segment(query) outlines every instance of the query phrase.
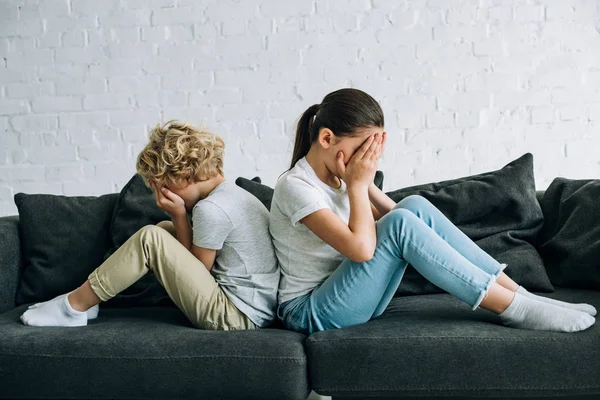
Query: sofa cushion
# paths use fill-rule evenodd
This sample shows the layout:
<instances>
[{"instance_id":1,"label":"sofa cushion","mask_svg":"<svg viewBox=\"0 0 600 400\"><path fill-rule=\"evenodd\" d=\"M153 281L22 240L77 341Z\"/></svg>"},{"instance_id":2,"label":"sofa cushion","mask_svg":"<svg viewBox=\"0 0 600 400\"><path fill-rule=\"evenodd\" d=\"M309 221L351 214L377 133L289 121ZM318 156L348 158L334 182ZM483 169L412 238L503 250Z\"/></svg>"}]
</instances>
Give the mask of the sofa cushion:
<instances>
[{"instance_id":1,"label":"sofa cushion","mask_svg":"<svg viewBox=\"0 0 600 400\"><path fill-rule=\"evenodd\" d=\"M0 217L0 314L15 307L15 300L23 267L21 245L19 230L19 220L18 215Z\"/></svg>"},{"instance_id":2,"label":"sofa cushion","mask_svg":"<svg viewBox=\"0 0 600 400\"><path fill-rule=\"evenodd\" d=\"M268 210L270 210L270 206L273 194L273 188L263 184L260 177L256 176L250 180L242 177L238 177L235 182L238 186L244 189L252 194L259 199Z\"/></svg>"},{"instance_id":3,"label":"sofa cushion","mask_svg":"<svg viewBox=\"0 0 600 400\"><path fill-rule=\"evenodd\" d=\"M267 185L262 184L260 177L256 176L250 180L242 177L238 177L235 182L236 184L254 195L263 203L268 210L270 210L270 207L274 189ZM374 179L374 184L381 190L383 186L383 178L384 176L382 171L376 171Z\"/></svg>"},{"instance_id":4,"label":"sofa cushion","mask_svg":"<svg viewBox=\"0 0 600 400\"><path fill-rule=\"evenodd\" d=\"M14 199L19 215L19 228L24 266L15 301L16 305L48 300L60 294L76 289L85 281L89 273L102 263L104 254L110 245L108 234L112 210L116 199L112 194L100 196L67 196L48 194L38 194L16 193Z\"/></svg>"},{"instance_id":5,"label":"sofa cushion","mask_svg":"<svg viewBox=\"0 0 600 400\"><path fill-rule=\"evenodd\" d=\"M102 398L171 399L175 398L232 399L306 399L309 393L307 377L307 361L303 346L304 336L291 331L275 329L228 331L213 331L194 329L180 309L168 307L101 308L98 318L81 327L33 327L23 325L18 317L28 308L24 305L0 315L0 387L3 398Z\"/></svg>"},{"instance_id":6,"label":"sofa cushion","mask_svg":"<svg viewBox=\"0 0 600 400\"><path fill-rule=\"evenodd\" d=\"M556 286L576 288L600 290L600 209L598 201L600 197L600 179L583 179L577 180L560 177L556 177L546 190L540 203L544 216L544 224L538 239L538 251L543 259L551 282Z\"/></svg>"},{"instance_id":7,"label":"sofa cushion","mask_svg":"<svg viewBox=\"0 0 600 400\"><path fill-rule=\"evenodd\" d=\"M516 282L529 290L551 292L553 287L546 273L543 262L535 247L535 241L544 221L542 210L536 196L532 153L526 153L498 170L454 179L408 187L386 193L396 202L410 195L418 194L426 198L481 248L501 263L508 264L504 272ZM445 291L425 279L410 264L395 295L445 293Z\"/></svg>"},{"instance_id":8,"label":"sofa cushion","mask_svg":"<svg viewBox=\"0 0 600 400\"><path fill-rule=\"evenodd\" d=\"M307 337L306 348L309 361L309 376L313 390L322 395L335 396L385 396L401 398L408 396L433 396L441 393L445 396L463 396L477 398L512 396L554 396L572 394L600 393L598 374L600 370L600 326L596 324L584 331L573 333L527 330L507 327L502 324L498 315L482 308L472 311L468 305L449 294L431 294L427 295L395 297L382 315L366 323L344 328L317 332ZM536 293L544 296L575 303L586 302L600 308L600 292L588 290L558 288L552 293Z\"/></svg>"},{"instance_id":9,"label":"sofa cushion","mask_svg":"<svg viewBox=\"0 0 600 400\"><path fill-rule=\"evenodd\" d=\"M103 261L108 258L136 232L146 225L159 223L164 220L170 220L170 215L158 207L152 190L146 186L141 176L136 173L122 189L114 208L110 228L110 245L103 257ZM166 291L151 271L101 306L106 307L122 307L162 305L176 307Z\"/></svg>"}]
</instances>

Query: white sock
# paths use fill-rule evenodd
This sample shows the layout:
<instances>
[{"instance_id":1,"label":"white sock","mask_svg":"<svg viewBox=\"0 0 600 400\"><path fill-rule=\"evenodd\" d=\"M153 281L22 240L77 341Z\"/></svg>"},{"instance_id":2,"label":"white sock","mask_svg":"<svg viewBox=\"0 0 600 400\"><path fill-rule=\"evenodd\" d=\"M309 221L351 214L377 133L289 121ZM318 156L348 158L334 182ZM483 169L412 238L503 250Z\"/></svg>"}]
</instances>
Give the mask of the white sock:
<instances>
[{"instance_id":1,"label":"white sock","mask_svg":"<svg viewBox=\"0 0 600 400\"><path fill-rule=\"evenodd\" d=\"M41 303L38 307L26 310L20 317L23 324L34 326L80 326L87 325L87 312L74 310L69 303L67 296L70 292L58 296L46 302Z\"/></svg>"},{"instance_id":2,"label":"white sock","mask_svg":"<svg viewBox=\"0 0 600 400\"><path fill-rule=\"evenodd\" d=\"M541 296L532 293L528 291L522 286L519 285L517 292L522 294L533 299L547 303L567 308L574 309L587 313L592 316L596 316L596 309L592 305L585 303L570 303Z\"/></svg>"},{"instance_id":3,"label":"white sock","mask_svg":"<svg viewBox=\"0 0 600 400\"><path fill-rule=\"evenodd\" d=\"M99 305L94 305L87 310L87 318L88 320L97 318L99 311ZM31 309L39 307L40 305L46 303L44 302L40 302L29 306L28 309Z\"/></svg>"},{"instance_id":4,"label":"white sock","mask_svg":"<svg viewBox=\"0 0 600 400\"><path fill-rule=\"evenodd\" d=\"M523 295L521 293L515 292L514 298L510 305L502 313L498 314L503 324L507 326L524 329L556 331L559 332L574 332L584 330L588 328L595 323L595 318L584 312L558 306L553 304L541 302Z\"/></svg>"}]
</instances>

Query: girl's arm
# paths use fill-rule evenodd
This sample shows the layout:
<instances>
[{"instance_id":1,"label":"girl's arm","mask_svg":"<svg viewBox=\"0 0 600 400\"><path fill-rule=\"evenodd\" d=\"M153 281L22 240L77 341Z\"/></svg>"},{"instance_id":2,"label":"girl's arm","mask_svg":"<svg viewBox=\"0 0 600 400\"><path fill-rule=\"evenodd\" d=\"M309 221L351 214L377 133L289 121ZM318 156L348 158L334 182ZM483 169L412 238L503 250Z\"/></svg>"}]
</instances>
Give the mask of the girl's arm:
<instances>
[{"instance_id":1,"label":"girl's arm","mask_svg":"<svg viewBox=\"0 0 600 400\"><path fill-rule=\"evenodd\" d=\"M343 158L338 156L337 163L343 179L347 182L350 210L348 225L330 209L322 209L308 215L301 220L312 232L325 242L351 260L358 262L370 261L374 253L376 245L376 230L372 208L369 198L369 185L373 180L380 154L380 140L377 134L369 138L353 155L347 166L344 165Z\"/></svg>"},{"instance_id":2,"label":"girl's arm","mask_svg":"<svg viewBox=\"0 0 600 400\"><path fill-rule=\"evenodd\" d=\"M364 187L351 190L349 186L350 215L348 225L330 209L321 209L303 218L301 222L321 239L348 258L357 262L362 262L370 260L374 253L376 245L376 234L375 225L368 197L368 189Z\"/></svg>"},{"instance_id":3,"label":"girl's arm","mask_svg":"<svg viewBox=\"0 0 600 400\"><path fill-rule=\"evenodd\" d=\"M390 211L397 204L373 183L370 183L368 192L370 201L373 205L373 212L377 221Z\"/></svg>"}]
</instances>

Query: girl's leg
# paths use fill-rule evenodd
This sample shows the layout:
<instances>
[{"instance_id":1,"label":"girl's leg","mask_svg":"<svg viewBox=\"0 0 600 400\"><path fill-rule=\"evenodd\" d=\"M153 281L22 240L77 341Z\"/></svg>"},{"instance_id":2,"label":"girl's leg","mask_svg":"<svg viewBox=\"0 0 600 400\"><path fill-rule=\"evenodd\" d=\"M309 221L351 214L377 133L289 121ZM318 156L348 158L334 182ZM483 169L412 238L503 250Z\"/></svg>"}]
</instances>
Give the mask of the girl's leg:
<instances>
[{"instance_id":1,"label":"girl's leg","mask_svg":"<svg viewBox=\"0 0 600 400\"><path fill-rule=\"evenodd\" d=\"M419 217L441 237L472 263L490 274L497 275L497 283L513 292L517 292L540 301L586 312L592 316L596 315L596 309L588 303L569 303L536 295L527 291L526 289L515 282L502 271L498 276L498 269L503 270L506 264L500 264L474 242L455 225L437 208L425 197L417 195L411 195L398 202L394 209L400 208L404 208L409 210ZM374 315L380 315L385 307L383 305L389 303L384 295L382 303L383 308L378 308Z\"/></svg>"},{"instance_id":2,"label":"girl's leg","mask_svg":"<svg viewBox=\"0 0 600 400\"><path fill-rule=\"evenodd\" d=\"M173 301L192 323L196 327L206 329L253 329L257 326L233 305L204 265L168 231L156 225L147 225L136 232L99 267L90 273L88 278L89 286L100 300L107 301L152 270ZM42 320L38 325L54 325ZM31 312L42 309L42 305L36 309L27 311ZM36 318L40 319L42 314L37 314Z\"/></svg>"},{"instance_id":3,"label":"girl's leg","mask_svg":"<svg viewBox=\"0 0 600 400\"><path fill-rule=\"evenodd\" d=\"M495 282L496 276L491 275L474 265L446 242L422 220L409 210L402 208L397 208L385 215L377 224L377 246L372 260L360 263L346 258L340 265L323 283L312 292L307 304L310 318L308 322L312 331L344 327L366 322L387 306L399 284L409 262L421 274L431 282L469 304L473 310L477 308L491 285Z\"/></svg>"},{"instance_id":4,"label":"girl's leg","mask_svg":"<svg viewBox=\"0 0 600 400\"><path fill-rule=\"evenodd\" d=\"M455 225L437 208L425 197L418 195L410 195L398 202L393 209L403 208L409 210L420 218L444 240L473 264L488 273L494 275L499 279L499 271L503 271L507 264L501 264L479 246ZM509 285L508 289L515 291L518 285L507 276L503 281Z\"/></svg>"},{"instance_id":5,"label":"girl's leg","mask_svg":"<svg viewBox=\"0 0 600 400\"><path fill-rule=\"evenodd\" d=\"M504 263L500 263L484 251L455 225L438 209L425 197L418 195L410 195L398 202L392 211L401 208L405 209L410 211L426 223L432 229L445 241L449 244L465 258L473 264L489 274L494 275L497 283L513 291L517 291L518 285L502 272L508 266ZM396 274L391 280L389 284L373 314L373 318L382 314L397 290L403 275ZM505 292L501 299L500 303L506 303L507 299L507 295ZM496 305L495 309L499 309Z\"/></svg>"},{"instance_id":6,"label":"girl's leg","mask_svg":"<svg viewBox=\"0 0 600 400\"><path fill-rule=\"evenodd\" d=\"M495 284L496 276L491 275L474 265L445 241L421 219L407 209L399 208L391 211L377 223L377 246L373 259L360 263L346 259L340 265L322 284L313 290L302 307L298 307L289 317L290 321L303 324L307 333L323 330L345 327L367 322L381 302L383 293L389 286L391 279L399 273L401 278L409 262L429 281L470 305L473 311L480 305L489 289ZM586 317L593 318L583 313L572 311L579 314L568 314L570 310L558 316L554 308L544 314L544 319L550 314L556 315L558 319L557 325L568 325L564 329L578 328L590 322ZM528 319L533 319L538 309L531 311L531 304L520 300L518 306L511 308L510 315L522 315L523 309ZM547 327L543 325L533 329L542 329ZM546 305L560 310L562 308Z\"/></svg>"}]
</instances>

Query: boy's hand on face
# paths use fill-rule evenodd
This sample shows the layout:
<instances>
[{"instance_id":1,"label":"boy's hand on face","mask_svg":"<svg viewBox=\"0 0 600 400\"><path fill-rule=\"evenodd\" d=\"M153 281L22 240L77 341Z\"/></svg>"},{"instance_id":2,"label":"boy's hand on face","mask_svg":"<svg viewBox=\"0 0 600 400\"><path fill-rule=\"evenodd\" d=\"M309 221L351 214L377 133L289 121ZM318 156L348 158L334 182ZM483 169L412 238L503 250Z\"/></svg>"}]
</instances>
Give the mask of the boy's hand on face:
<instances>
[{"instance_id":1,"label":"boy's hand on face","mask_svg":"<svg viewBox=\"0 0 600 400\"><path fill-rule=\"evenodd\" d=\"M163 186L159 187L155 181L150 181L149 184L154 194L156 201L157 206L166 212L172 217L178 217L187 215L187 211L185 207L185 202L181 197L169 190Z\"/></svg>"}]
</instances>

